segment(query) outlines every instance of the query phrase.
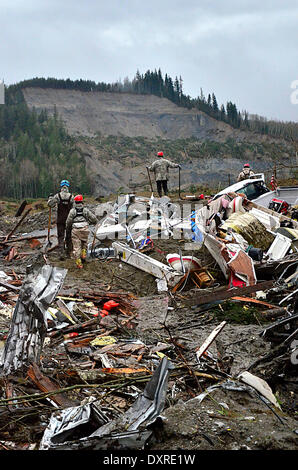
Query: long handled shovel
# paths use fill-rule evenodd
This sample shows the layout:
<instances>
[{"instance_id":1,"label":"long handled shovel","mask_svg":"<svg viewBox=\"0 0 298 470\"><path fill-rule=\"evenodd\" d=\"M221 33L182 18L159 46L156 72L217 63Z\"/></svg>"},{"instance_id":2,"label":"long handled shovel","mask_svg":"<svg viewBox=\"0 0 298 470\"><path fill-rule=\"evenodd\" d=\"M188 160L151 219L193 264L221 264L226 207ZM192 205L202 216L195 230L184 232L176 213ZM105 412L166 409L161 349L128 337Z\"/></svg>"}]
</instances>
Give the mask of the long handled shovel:
<instances>
[{"instance_id":1,"label":"long handled shovel","mask_svg":"<svg viewBox=\"0 0 298 470\"><path fill-rule=\"evenodd\" d=\"M100 225L102 221L100 219L96 225L94 230L94 234L92 243L91 248L91 254L92 256L93 252L95 244L97 230Z\"/></svg>"},{"instance_id":2,"label":"long handled shovel","mask_svg":"<svg viewBox=\"0 0 298 470\"><path fill-rule=\"evenodd\" d=\"M181 195L181 179L180 170L181 170L179 165L178 170L179 168L179 198L182 199L183 199Z\"/></svg>"},{"instance_id":3,"label":"long handled shovel","mask_svg":"<svg viewBox=\"0 0 298 470\"><path fill-rule=\"evenodd\" d=\"M147 168L148 178L149 180L152 193L154 192L153 189L152 183L150 175L149 169L150 168L146 167Z\"/></svg>"}]
</instances>

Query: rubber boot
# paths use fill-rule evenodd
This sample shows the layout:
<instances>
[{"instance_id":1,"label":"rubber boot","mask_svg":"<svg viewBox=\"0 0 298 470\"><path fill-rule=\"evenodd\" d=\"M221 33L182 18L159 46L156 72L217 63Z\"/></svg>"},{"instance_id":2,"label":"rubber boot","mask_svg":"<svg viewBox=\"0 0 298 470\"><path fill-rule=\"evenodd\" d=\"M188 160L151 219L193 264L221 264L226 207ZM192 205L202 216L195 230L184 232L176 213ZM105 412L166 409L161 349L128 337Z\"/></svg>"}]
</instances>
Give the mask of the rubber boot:
<instances>
[{"instance_id":1,"label":"rubber boot","mask_svg":"<svg viewBox=\"0 0 298 470\"><path fill-rule=\"evenodd\" d=\"M59 255L59 259L62 261L64 261L66 258L66 254L64 246L60 248L59 253L60 251Z\"/></svg>"},{"instance_id":2,"label":"rubber boot","mask_svg":"<svg viewBox=\"0 0 298 470\"><path fill-rule=\"evenodd\" d=\"M82 269L83 267L83 266L82 262L80 258L77 258L75 262L76 262L76 265L78 269Z\"/></svg>"}]
</instances>

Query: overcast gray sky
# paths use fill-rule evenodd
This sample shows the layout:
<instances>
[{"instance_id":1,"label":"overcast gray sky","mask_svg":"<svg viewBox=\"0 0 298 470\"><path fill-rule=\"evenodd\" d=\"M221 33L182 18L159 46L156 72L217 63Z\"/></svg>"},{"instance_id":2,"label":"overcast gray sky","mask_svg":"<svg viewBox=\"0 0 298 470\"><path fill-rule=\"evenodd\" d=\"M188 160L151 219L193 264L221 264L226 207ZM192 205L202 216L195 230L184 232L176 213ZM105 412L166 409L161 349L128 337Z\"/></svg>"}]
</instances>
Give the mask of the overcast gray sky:
<instances>
[{"instance_id":1,"label":"overcast gray sky","mask_svg":"<svg viewBox=\"0 0 298 470\"><path fill-rule=\"evenodd\" d=\"M240 111L244 110L274 119L298 121L298 106L291 97L295 91L291 85L298 77L298 0L153 0L146 2L139 0L0 0L1 27L0 32L1 77L7 85L35 77L49 77L93 80L97 82L115 82L126 77L132 79L138 69L141 73L159 68L173 78L181 76L183 80L183 92L194 98L200 95L201 87L205 95L214 92L220 105L230 100L235 103Z\"/></svg>"}]
</instances>

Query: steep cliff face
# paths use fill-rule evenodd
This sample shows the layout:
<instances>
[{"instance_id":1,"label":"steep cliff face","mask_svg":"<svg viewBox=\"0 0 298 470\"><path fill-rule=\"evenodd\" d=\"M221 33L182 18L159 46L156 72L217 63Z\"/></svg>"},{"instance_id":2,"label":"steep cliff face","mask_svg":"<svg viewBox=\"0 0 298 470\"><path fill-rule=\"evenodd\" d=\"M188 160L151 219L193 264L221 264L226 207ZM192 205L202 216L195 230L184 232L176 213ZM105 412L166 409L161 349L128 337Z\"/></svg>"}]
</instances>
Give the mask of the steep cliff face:
<instances>
[{"instance_id":1,"label":"steep cliff face","mask_svg":"<svg viewBox=\"0 0 298 470\"><path fill-rule=\"evenodd\" d=\"M69 134L76 135L93 136L99 132L103 136L109 135L135 137L141 136L149 138L161 137L168 139L176 139L192 137L200 139L216 139L224 138L233 134L242 134L232 129L229 125L212 118L202 112L179 107L167 99L149 95L139 95L120 93L90 92L82 92L74 90L47 89L37 88L24 88L23 93L28 106L37 110L46 109L52 114L55 109L64 122Z\"/></svg>"},{"instance_id":2,"label":"steep cliff face","mask_svg":"<svg viewBox=\"0 0 298 470\"><path fill-rule=\"evenodd\" d=\"M238 130L199 111L182 108L165 99L150 95L137 95L120 93L84 92L72 90L25 88L23 93L28 106L39 111L45 109L50 113L57 112L70 134L76 137L78 151L84 160L93 184L93 193L106 195L121 190L125 191L150 189L146 167L155 159L157 150L163 150L166 156L172 160L182 163L181 180L181 188L193 185L208 186L212 188L224 187L234 182L245 161L249 161L256 172L266 171L266 176L270 179L274 163L280 161L289 166L293 163L295 152L291 145L281 140ZM171 170L170 188L178 188L178 171ZM289 171L285 170L284 176L289 176Z\"/></svg>"},{"instance_id":3,"label":"steep cliff face","mask_svg":"<svg viewBox=\"0 0 298 470\"><path fill-rule=\"evenodd\" d=\"M268 151L261 155L250 145L239 144L239 156L236 148L232 154L225 150L216 157L216 152L209 154L198 150L205 144L200 144L198 148L193 149L191 144L195 145L195 141L187 142L183 148L184 141L180 141L178 147L178 141L174 141L171 146L169 141L157 141L158 144L151 141L144 141L144 145L140 144L141 149L147 144L148 149L141 153L135 148L129 149L125 152L119 152L115 141L107 149L104 143L101 149L99 142L85 141L81 140L78 144L78 148L86 163L93 181L93 192L97 195L101 194L105 195L119 191L138 191L150 190L148 174L146 169L156 158L156 151L160 149L164 150L166 156L172 160L181 163L182 168L180 181L181 189L188 189L192 186L198 187L203 191L207 189L218 190L234 183L245 161L249 161L255 172L264 172L269 183L273 170L274 160ZM170 169L169 190L177 189L179 185L179 176L178 169ZM291 165L292 161L289 153L280 151L284 156L283 163ZM290 177L291 168L284 168L281 176ZM154 177L151 172L151 179L155 191ZM219 145L224 148L224 143Z\"/></svg>"}]
</instances>

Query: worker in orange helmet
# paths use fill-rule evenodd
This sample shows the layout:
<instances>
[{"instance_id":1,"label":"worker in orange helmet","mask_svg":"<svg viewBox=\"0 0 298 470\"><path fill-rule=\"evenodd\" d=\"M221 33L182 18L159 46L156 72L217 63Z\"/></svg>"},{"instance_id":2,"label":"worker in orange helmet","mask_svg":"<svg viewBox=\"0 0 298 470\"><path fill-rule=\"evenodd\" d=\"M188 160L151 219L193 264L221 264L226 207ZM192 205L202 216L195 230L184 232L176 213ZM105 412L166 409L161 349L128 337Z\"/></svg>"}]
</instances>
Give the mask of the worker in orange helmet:
<instances>
[{"instance_id":1,"label":"worker in orange helmet","mask_svg":"<svg viewBox=\"0 0 298 470\"><path fill-rule=\"evenodd\" d=\"M237 182L239 182L243 180L248 179L252 176L254 175L254 173L251 169L249 163L245 163L242 170L239 174L237 180Z\"/></svg>"},{"instance_id":2,"label":"worker in orange helmet","mask_svg":"<svg viewBox=\"0 0 298 470\"><path fill-rule=\"evenodd\" d=\"M85 261L87 254L87 247L90 230L89 228L89 224L94 225L98 222L97 217L88 209L84 207L83 196L78 194L74 199L74 207L70 211L68 217L66 221L66 232L71 235L72 244L73 248L73 257L75 260L76 264L79 269L83 268L83 262Z\"/></svg>"},{"instance_id":3,"label":"worker in orange helmet","mask_svg":"<svg viewBox=\"0 0 298 470\"><path fill-rule=\"evenodd\" d=\"M166 196L168 193L168 186L169 168L180 168L180 165L172 162L164 157L162 150L157 153L158 159L154 161L150 167L147 167L149 170L154 172L159 197L162 197L162 189Z\"/></svg>"}]
</instances>

